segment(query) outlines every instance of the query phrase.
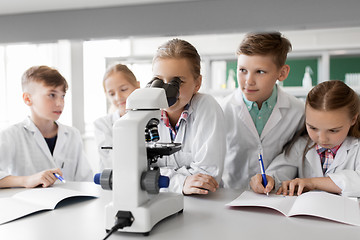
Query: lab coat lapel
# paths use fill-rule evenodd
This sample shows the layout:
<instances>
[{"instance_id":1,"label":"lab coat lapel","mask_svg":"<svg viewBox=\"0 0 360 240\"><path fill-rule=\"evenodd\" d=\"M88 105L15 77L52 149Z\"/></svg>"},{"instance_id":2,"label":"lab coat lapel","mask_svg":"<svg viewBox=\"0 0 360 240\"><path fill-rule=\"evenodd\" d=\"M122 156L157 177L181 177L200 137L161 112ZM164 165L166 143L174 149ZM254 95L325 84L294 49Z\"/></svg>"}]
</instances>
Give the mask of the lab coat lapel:
<instances>
[{"instance_id":1,"label":"lab coat lapel","mask_svg":"<svg viewBox=\"0 0 360 240\"><path fill-rule=\"evenodd\" d=\"M66 142L69 141L68 136L68 132L66 128L61 124L57 122L55 123L58 125L58 129L57 138L54 151L53 154L54 156L58 156L64 149L63 149Z\"/></svg>"},{"instance_id":2,"label":"lab coat lapel","mask_svg":"<svg viewBox=\"0 0 360 240\"><path fill-rule=\"evenodd\" d=\"M310 167L310 168L313 173L309 173L311 174L309 176L305 176L303 177L315 176L319 177L323 176L323 172L319 155L318 154L315 149L315 147L312 147L307 153L305 157L306 161L309 163ZM312 142L309 144L313 144Z\"/></svg>"},{"instance_id":3,"label":"lab coat lapel","mask_svg":"<svg viewBox=\"0 0 360 240\"><path fill-rule=\"evenodd\" d=\"M45 140L43 136L39 130L30 118L29 116L25 121L25 125L24 127L29 130L33 134L35 142L39 146L41 150L47 158L51 161L52 161L52 158L51 153Z\"/></svg>"},{"instance_id":4,"label":"lab coat lapel","mask_svg":"<svg viewBox=\"0 0 360 240\"><path fill-rule=\"evenodd\" d=\"M237 124L244 124L255 137L257 139L259 139L259 135L257 131L254 123L249 112L243 99L242 98L242 93L240 94L235 94L235 104L236 106L240 106L240 108L238 112L238 118L242 121ZM235 119L235 122L237 122L237 119Z\"/></svg>"},{"instance_id":5,"label":"lab coat lapel","mask_svg":"<svg viewBox=\"0 0 360 240\"><path fill-rule=\"evenodd\" d=\"M338 150L335 156L335 158L333 162L328 169L327 172L334 172L333 169L334 169L345 162L344 161L347 159L347 156L351 147L351 146L358 145L358 140L353 138L346 138L342 145Z\"/></svg>"},{"instance_id":6,"label":"lab coat lapel","mask_svg":"<svg viewBox=\"0 0 360 240\"><path fill-rule=\"evenodd\" d=\"M287 113L283 113L283 111L288 111L286 110L290 107L289 102L284 99L284 94L283 90L279 87L277 87L278 94L277 95L277 100L271 115L270 116L266 124L265 125L261 135L261 139L263 139L279 122L282 118L283 115Z\"/></svg>"}]
</instances>

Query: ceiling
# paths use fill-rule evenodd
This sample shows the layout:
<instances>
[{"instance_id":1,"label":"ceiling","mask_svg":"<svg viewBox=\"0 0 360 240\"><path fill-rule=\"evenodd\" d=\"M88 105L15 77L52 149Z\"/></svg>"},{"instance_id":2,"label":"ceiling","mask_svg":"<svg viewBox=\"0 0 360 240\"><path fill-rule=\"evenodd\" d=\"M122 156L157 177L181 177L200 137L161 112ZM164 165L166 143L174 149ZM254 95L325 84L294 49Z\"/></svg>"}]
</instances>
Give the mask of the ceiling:
<instances>
[{"instance_id":1,"label":"ceiling","mask_svg":"<svg viewBox=\"0 0 360 240\"><path fill-rule=\"evenodd\" d=\"M4 0L0 0L0 15L18 14L27 13L44 12L55 11L68 10L83 9L100 8L116 6L124 6L135 5L150 4L170 2L180 2L184 0ZM184 1L195 1L193 0L186 0Z\"/></svg>"}]
</instances>

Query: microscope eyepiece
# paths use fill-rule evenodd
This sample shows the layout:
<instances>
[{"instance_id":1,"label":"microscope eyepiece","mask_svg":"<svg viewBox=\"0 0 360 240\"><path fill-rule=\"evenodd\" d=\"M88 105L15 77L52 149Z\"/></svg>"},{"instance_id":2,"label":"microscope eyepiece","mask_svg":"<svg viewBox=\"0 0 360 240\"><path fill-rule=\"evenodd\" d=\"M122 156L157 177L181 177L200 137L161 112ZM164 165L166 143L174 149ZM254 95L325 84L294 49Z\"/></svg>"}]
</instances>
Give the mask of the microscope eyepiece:
<instances>
[{"instance_id":1,"label":"microscope eyepiece","mask_svg":"<svg viewBox=\"0 0 360 240\"><path fill-rule=\"evenodd\" d=\"M158 78L155 78L149 82L146 86L146 87L151 88L162 88L165 90L168 103L169 107L176 103L177 99L178 101L179 94L179 90L181 81L179 77L175 77L168 83L164 83L164 81Z\"/></svg>"}]
</instances>

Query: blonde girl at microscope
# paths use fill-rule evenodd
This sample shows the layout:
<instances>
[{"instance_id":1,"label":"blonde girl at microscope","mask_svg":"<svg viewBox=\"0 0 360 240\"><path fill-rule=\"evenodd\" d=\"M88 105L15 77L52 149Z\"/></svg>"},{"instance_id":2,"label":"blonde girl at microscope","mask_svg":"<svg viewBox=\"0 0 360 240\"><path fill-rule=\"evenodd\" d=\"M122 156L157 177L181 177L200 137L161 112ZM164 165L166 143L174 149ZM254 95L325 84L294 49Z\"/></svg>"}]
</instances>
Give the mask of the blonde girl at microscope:
<instances>
[{"instance_id":1,"label":"blonde girl at microscope","mask_svg":"<svg viewBox=\"0 0 360 240\"><path fill-rule=\"evenodd\" d=\"M112 147L112 127L116 120L123 116L126 112L126 101L129 95L136 89L140 87L140 84L133 73L126 65L120 64L116 64L109 67L106 71L103 78L103 86L105 94L108 100L112 105L110 109L116 110L105 116L98 119L94 122L94 128L95 138L97 145L100 158L100 163L99 165L100 171L106 168L112 168L112 151L109 149L102 149L102 147Z\"/></svg>"},{"instance_id":2,"label":"blonde girl at microscope","mask_svg":"<svg viewBox=\"0 0 360 240\"><path fill-rule=\"evenodd\" d=\"M173 142L182 144L182 149L174 154L169 156L165 156L157 161L162 175L170 176L170 182L169 191L182 193L186 195L191 194L207 194L210 192L215 192L219 186L219 182L221 178L225 153L225 140L224 117L221 108L213 97L198 92L201 86L202 80L202 76L200 73L200 57L195 47L186 41L178 39L173 39L158 47L157 51L153 59L153 77L162 80L167 83L171 81L174 77L178 77L181 81L179 98L175 104L168 108L162 111L162 116L159 126L160 142Z\"/></svg>"}]
</instances>

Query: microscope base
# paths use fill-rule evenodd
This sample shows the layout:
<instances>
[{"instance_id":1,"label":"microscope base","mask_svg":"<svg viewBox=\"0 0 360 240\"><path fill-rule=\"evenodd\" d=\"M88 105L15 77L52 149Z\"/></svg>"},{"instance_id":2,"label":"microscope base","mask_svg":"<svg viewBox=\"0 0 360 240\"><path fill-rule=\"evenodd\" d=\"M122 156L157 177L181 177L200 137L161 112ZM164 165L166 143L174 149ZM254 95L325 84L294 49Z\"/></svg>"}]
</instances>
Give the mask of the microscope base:
<instances>
[{"instance_id":1,"label":"microscope base","mask_svg":"<svg viewBox=\"0 0 360 240\"><path fill-rule=\"evenodd\" d=\"M167 192L163 192L156 195L152 196L152 198L142 205L132 209L115 209L112 202L106 206L106 231L110 230L114 224L114 217L119 210L130 211L134 217L134 221L130 227L126 227L117 231L124 232L142 233L147 235L157 223L166 218L172 215L183 211L184 206L183 201L183 195L174 193Z\"/></svg>"}]
</instances>

